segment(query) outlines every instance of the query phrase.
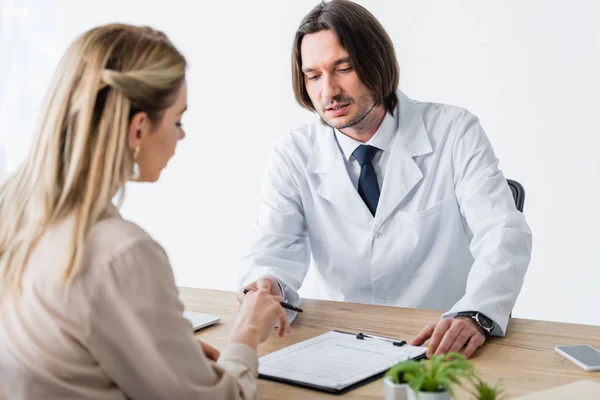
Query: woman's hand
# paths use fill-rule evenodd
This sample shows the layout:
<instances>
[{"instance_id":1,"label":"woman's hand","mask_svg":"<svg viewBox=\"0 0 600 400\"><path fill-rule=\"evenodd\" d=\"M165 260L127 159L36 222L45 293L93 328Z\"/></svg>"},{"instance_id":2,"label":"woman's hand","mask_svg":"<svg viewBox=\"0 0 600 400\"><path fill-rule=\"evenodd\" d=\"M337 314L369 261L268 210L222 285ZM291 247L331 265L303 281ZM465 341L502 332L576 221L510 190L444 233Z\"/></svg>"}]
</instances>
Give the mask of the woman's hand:
<instances>
[{"instance_id":1,"label":"woman's hand","mask_svg":"<svg viewBox=\"0 0 600 400\"><path fill-rule=\"evenodd\" d=\"M267 289L250 290L244 297L241 305L239 314L232 335L232 341L246 344L254 349L268 338L277 321L279 325L278 335L283 338L287 334L291 334L291 328L288 322L287 317L281 304L282 296L273 296Z\"/></svg>"},{"instance_id":2,"label":"woman's hand","mask_svg":"<svg viewBox=\"0 0 600 400\"><path fill-rule=\"evenodd\" d=\"M220 355L219 351L215 348L202 341L198 339L197 340L198 342L201 346L203 351L207 358L211 360L216 362L218 359Z\"/></svg>"}]
</instances>

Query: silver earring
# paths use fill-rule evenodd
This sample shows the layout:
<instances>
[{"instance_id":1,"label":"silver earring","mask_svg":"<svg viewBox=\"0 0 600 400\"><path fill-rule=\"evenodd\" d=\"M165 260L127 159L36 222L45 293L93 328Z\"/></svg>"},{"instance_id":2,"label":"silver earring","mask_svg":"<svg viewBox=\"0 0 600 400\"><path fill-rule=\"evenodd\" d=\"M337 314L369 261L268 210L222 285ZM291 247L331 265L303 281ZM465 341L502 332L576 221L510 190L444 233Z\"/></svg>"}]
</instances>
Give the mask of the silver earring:
<instances>
[{"instance_id":1,"label":"silver earring","mask_svg":"<svg viewBox=\"0 0 600 400\"><path fill-rule=\"evenodd\" d=\"M140 173L139 164L136 162L134 162L133 169L132 180L138 180L140 177Z\"/></svg>"},{"instance_id":2,"label":"silver earring","mask_svg":"<svg viewBox=\"0 0 600 400\"><path fill-rule=\"evenodd\" d=\"M135 149L133 155L133 167L132 180L138 180L140 177L140 170L139 165L137 162L140 150L140 146L138 144Z\"/></svg>"}]
</instances>

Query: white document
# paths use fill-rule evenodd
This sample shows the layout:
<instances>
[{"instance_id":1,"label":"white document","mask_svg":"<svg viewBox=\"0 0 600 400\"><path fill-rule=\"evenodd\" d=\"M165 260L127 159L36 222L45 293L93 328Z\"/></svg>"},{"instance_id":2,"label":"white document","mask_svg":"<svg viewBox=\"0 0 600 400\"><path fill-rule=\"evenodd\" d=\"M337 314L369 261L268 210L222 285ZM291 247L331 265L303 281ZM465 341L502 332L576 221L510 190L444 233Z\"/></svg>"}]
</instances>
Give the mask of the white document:
<instances>
[{"instance_id":1,"label":"white document","mask_svg":"<svg viewBox=\"0 0 600 400\"><path fill-rule=\"evenodd\" d=\"M423 355L426 351L426 347L417 347L408 345L394 346L391 341L369 338L363 340L357 339L356 334L345 333L336 331L331 331L322 335L301 342L269 354L259 359L259 372L263 377L280 379L296 383L337 391L384 372L396 363Z\"/></svg>"}]
</instances>

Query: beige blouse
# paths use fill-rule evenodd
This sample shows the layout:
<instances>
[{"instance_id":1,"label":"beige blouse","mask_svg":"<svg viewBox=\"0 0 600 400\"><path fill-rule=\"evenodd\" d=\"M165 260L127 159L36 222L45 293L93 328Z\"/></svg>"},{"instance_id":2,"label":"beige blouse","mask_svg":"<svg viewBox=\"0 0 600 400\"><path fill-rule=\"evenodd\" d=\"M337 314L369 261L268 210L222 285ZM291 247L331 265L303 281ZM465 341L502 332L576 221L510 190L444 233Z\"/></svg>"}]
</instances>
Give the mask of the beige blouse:
<instances>
[{"instance_id":1,"label":"beige blouse","mask_svg":"<svg viewBox=\"0 0 600 400\"><path fill-rule=\"evenodd\" d=\"M230 344L223 349L216 365L207 359L193 335L191 324L182 317L183 310L167 256L161 247L138 226L124 220L115 212L94 227L87 243L83 272L68 291L60 287L55 278L66 263L66 253L73 221L68 219L46 232L32 254L24 277L22 296L14 301L5 301L0 306L0 399L154 399L241 399L256 398L257 355L254 350L244 344Z\"/></svg>"}]
</instances>

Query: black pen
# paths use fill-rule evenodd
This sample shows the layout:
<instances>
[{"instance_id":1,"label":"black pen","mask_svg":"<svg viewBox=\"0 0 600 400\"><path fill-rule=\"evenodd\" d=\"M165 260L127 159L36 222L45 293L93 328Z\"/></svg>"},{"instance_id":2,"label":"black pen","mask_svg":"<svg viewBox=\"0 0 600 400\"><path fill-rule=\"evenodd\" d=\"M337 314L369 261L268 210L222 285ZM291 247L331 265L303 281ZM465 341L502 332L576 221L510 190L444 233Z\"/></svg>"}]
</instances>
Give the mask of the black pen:
<instances>
[{"instance_id":1,"label":"black pen","mask_svg":"<svg viewBox=\"0 0 600 400\"><path fill-rule=\"evenodd\" d=\"M284 302L280 302L280 305L284 308L294 311L299 312L303 312L303 310L299 308ZM244 289L243 292L243 294L247 294L249 290L250 289Z\"/></svg>"}]
</instances>

